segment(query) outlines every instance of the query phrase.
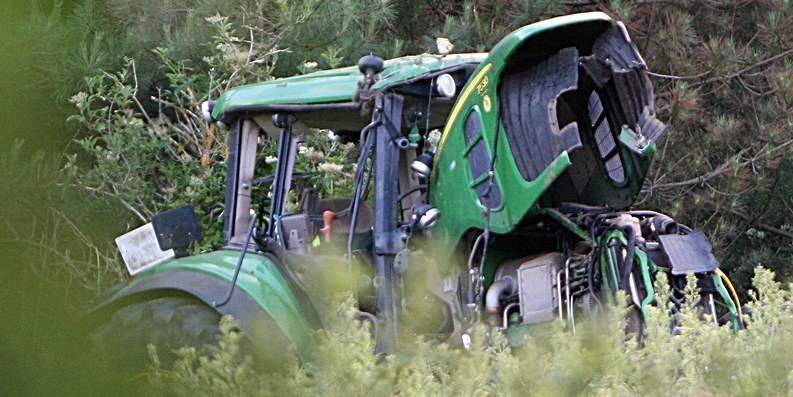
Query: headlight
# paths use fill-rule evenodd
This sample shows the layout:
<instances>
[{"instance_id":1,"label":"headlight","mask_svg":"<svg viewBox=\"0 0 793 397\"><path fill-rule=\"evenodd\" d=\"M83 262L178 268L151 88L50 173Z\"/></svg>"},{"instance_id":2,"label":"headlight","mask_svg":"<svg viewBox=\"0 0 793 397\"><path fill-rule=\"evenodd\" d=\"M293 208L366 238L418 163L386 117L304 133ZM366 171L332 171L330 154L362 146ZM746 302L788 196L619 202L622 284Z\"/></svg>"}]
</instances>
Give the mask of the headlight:
<instances>
[{"instance_id":1,"label":"headlight","mask_svg":"<svg viewBox=\"0 0 793 397\"><path fill-rule=\"evenodd\" d=\"M422 154L417 157L411 164L411 169L417 174L423 177L429 177L432 170L433 160L432 156L427 154Z\"/></svg>"},{"instance_id":2,"label":"headlight","mask_svg":"<svg viewBox=\"0 0 793 397\"><path fill-rule=\"evenodd\" d=\"M451 75L447 74L442 74L436 78L436 89L438 93L442 96L447 97L453 97L456 93L456 83L454 79Z\"/></svg>"},{"instance_id":3,"label":"headlight","mask_svg":"<svg viewBox=\"0 0 793 397\"><path fill-rule=\"evenodd\" d=\"M431 205L420 205L414 209L413 218L415 223L419 228L424 230L432 228L437 222L441 214L439 210Z\"/></svg>"}]
</instances>

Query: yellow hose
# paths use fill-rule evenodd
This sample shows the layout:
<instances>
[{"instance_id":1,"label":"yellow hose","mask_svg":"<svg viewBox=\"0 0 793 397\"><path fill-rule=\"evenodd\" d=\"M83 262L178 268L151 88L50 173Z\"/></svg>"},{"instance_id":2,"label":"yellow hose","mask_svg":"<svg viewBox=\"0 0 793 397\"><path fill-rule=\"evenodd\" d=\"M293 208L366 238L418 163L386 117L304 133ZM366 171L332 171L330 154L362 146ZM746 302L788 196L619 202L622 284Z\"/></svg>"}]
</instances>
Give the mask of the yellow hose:
<instances>
[{"instance_id":1,"label":"yellow hose","mask_svg":"<svg viewBox=\"0 0 793 397\"><path fill-rule=\"evenodd\" d=\"M737 307L738 317L742 324L744 324L742 312L742 309L739 298L730 280L725 273L724 273L718 268L713 271L719 275L721 279L725 282L734 300Z\"/></svg>"}]
</instances>

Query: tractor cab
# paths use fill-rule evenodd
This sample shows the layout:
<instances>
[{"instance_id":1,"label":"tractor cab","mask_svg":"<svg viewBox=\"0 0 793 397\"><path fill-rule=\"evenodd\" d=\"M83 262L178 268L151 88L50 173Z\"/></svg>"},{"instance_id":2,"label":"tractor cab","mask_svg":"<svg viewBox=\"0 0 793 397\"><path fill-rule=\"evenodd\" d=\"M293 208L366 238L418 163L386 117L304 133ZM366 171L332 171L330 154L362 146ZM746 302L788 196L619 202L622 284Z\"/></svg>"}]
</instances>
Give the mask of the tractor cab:
<instances>
[{"instance_id":1,"label":"tractor cab","mask_svg":"<svg viewBox=\"0 0 793 397\"><path fill-rule=\"evenodd\" d=\"M265 136L278 143L277 165L274 175L266 180L271 202L268 235L286 251L306 251L323 228L322 240L330 240L332 235L347 234L354 223L356 235L368 230L374 225L373 208L365 199L341 198L318 198L314 189L291 193L292 201L299 201L298 211L285 211L295 177L294 167L298 148L310 134L330 134L338 142L353 142L363 154L354 169L356 181L362 176L369 163L375 135L387 135L389 141L397 150L385 168L393 169L394 183L388 186L395 192L414 191L401 199L404 207L399 215L400 221L407 221L411 205L421 194L419 177L410 170L411 163L424 153L426 133L443 127L456 95L485 56L481 54L450 55L445 57L425 54L383 61L373 56L363 58L360 66L320 72L243 87L229 91L216 102L206 104L207 116L231 128L229 166L226 195L225 236L228 245L240 247L244 242L246 231L256 205L251 193L255 185L266 181L255 178L257 153Z\"/></svg>"},{"instance_id":2,"label":"tractor cab","mask_svg":"<svg viewBox=\"0 0 793 397\"><path fill-rule=\"evenodd\" d=\"M427 205L427 174L415 173L410 166L432 167L432 158L425 138L429 132L443 127L456 97L486 54L437 55L423 54L384 61L374 56L363 57L357 66L272 81L230 90L217 101L204 107L208 117L231 128L225 216L225 235L228 248L257 247L278 254L296 274L310 271L311 264L346 257L351 263L354 256L368 265L369 279L383 279L387 285L394 278L383 273L394 272L392 263L405 249L411 226L429 227L437 220L438 210ZM316 189L308 188L297 191L295 164L299 146L311 135L327 131L339 142L355 142L359 155L351 171L355 186L351 197L318 197ZM275 171L271 178L256 178L257 156L265 136L279 143ZM394 305L385 302L397 295L381 289L371 310L379 313ZM248 244L254 238L258 244ZM324 256L332 252L333 258Z\"/></svg>"}]
</instances>

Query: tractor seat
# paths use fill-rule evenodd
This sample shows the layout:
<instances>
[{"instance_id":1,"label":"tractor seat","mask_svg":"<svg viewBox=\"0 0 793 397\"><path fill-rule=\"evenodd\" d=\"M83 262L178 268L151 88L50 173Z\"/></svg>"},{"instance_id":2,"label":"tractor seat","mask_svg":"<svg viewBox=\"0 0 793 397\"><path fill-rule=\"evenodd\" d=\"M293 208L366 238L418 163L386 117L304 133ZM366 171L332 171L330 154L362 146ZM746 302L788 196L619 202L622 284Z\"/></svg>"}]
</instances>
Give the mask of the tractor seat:
<instances>
[{"instance_id":1,"label":"tractor seat","mask_svg":"<svg viewBox=\"0 0 793 397\"><path fill-rule=\"evenodd\" d=\"M326 211L331 211L337 214L331 224L331 234L349 234L353 216L351 209L352 199L348 198L331 198L317 201L313 213L320 216ZM364 201L360 201L354 234L367 233L373 226L374 215L372 207Z\"/></svg>"}]
</instances>

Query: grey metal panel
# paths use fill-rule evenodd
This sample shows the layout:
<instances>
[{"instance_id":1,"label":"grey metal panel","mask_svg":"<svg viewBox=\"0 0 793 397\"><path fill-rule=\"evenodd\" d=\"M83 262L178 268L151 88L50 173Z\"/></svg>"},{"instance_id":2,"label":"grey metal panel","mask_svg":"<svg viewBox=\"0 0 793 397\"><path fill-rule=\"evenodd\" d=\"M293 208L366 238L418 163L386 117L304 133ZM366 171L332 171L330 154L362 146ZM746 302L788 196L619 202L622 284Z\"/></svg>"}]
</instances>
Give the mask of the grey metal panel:
<instances>
[{"instance_id":1,"label":"grey metal panel","mask_svg":"<svg viewBox=\"0 0 793 397\"><path fill-rule=\"evenodd\" d=\"M517 274L519 287L520 311L523 323L528 324L549 321L555 318L555 312L558 305L555 289L559 287L555 285L556 273L560 271L564 262L560 253L549 253L525 262L519 267Z\"/></svg>"},{"instance_id":2,"label":"grey metal panel","mask_svg":"<svg viewBox=\"0 0 793 397\"><path fill-rule=\"evenodd\" d=\"M245 240L252 215L250 214L252 189L259 131L259 127L252 121L246 120L241 122L241 126L239 134L237 152L237 165L235 174L227 176L235 178L234 184L234 207L226 207L225 211L232 212L228 215L234 217L233 226L228 237L229 244L242 244Z\"/></svg>"},{"instance_id":3,"label":"grey metal panel","mask_svg":"<svg viewBox=\"0 0 793 397\"><path fill-rule=\"evenodd\" d=\"M650 140L657 142L664 136L667 130L668 126L666 125L655 117L654 112L651 106L646 106L639 118L637 131Z\"/></svg>"}]
</instances>

